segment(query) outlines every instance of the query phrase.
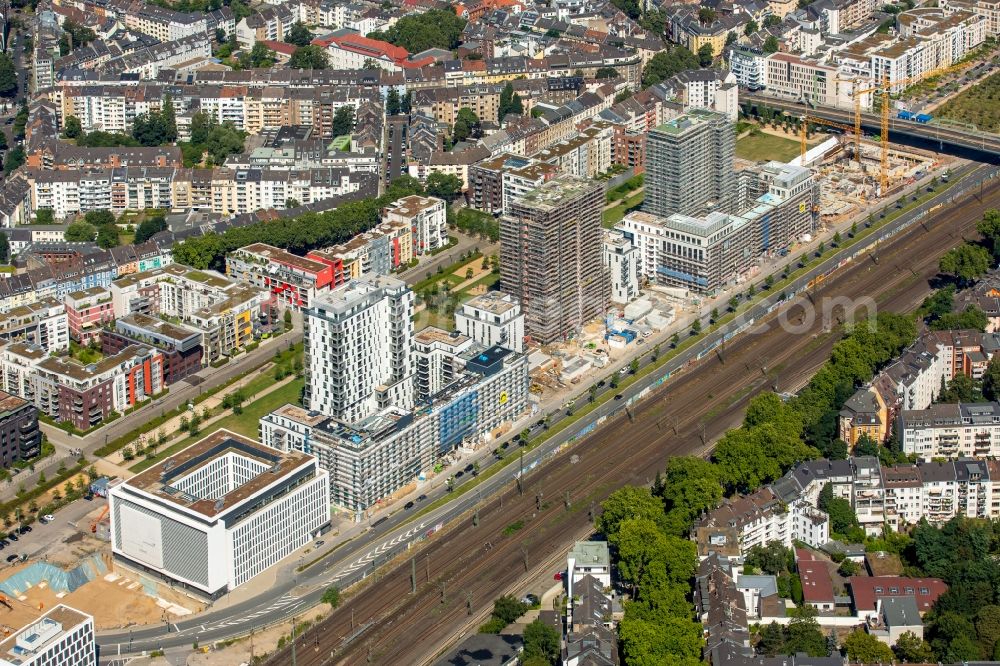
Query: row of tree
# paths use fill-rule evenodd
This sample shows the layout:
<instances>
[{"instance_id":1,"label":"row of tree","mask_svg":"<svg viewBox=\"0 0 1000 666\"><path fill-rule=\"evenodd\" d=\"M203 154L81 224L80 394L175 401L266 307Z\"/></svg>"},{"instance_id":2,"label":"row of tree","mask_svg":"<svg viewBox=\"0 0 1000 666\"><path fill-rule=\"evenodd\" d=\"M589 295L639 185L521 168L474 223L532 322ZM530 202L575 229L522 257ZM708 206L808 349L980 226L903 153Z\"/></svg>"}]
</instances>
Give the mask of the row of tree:
<instances>
[{"instance_id":1,"label":"row of tree","mask_svg":"<svg viewBox=\"0 0 1000 666\"><path fill-rule=\"evenodd\" d=\"M301 254L313 249L341 243L356 235L373 227L378 222L380 209L401 196L425 193L424 189L416 179L405 176L394 180L382 197L346 203L333 210L320 213L307 213L294 218L271 222L260 222L243 227L230 229L220 234L213 233L188 239L174 246L174 261L198 268L211 268L224 269L225 255L238 248L256 242L266 243Z\"/></svg>"}]
</instances>

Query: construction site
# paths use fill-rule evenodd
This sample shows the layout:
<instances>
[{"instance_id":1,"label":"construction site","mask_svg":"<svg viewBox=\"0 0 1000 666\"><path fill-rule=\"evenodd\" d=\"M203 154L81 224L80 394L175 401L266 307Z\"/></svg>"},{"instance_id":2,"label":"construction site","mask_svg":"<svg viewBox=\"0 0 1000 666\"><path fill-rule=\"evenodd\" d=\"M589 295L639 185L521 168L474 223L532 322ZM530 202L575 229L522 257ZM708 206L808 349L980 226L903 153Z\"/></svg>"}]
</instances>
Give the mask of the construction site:
<instances>
[{"instance_id":1,"label":"construction site","mask_svg":"<svg viewBox=\"0 0 1000 666\"><path fill-rule=\"evenodd\" d=\"M865 139L859 140L844 134L834 134L813 148L806 150L793 162L813 169L820 184L820 221L823 226L832 226L861 214L873 213L878 209L881 200L909 185L927 173L942 166L946 168L954 161L947 156L917 149L891 145L883 146L881 142Z\"/></svg>"},{"instance_id":2,"label":"construction site","mask_svg":"<svg viewBox=\"0 0 1000 666\"><path fill-rule=\"evenodd\" d=\"M0 572L0 622L5 628L22 626L51 607L63 603L93 616L97 630L172 621L202 609L198 603L149 577L119 566L113 561L111 553L107 502L102 500L89 503L78 501L66 513L86 512L77 520L36 526L34 534L22 536L19 545L24 555ZM34 546L26 544L33 538Z\"/></svg>"}]
</instances>

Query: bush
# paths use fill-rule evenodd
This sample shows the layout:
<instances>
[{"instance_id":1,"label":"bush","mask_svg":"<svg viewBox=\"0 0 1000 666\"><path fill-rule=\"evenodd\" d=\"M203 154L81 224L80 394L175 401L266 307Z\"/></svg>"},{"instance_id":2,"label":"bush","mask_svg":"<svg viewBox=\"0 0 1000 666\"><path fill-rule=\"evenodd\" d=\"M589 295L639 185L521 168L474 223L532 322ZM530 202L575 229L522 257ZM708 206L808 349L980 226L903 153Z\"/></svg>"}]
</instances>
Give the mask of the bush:
<instances>
[{"instance_id":1,"label":"bush","mask_svg":"<svg viewBox=\"0 0 1000 666\"><path fill-rule=\"evenodd\" d=\"M479 627L479 633L488 634L498 634L508 625L502 620L492 616L491 619Z\"/></svg>"}]
</instances>

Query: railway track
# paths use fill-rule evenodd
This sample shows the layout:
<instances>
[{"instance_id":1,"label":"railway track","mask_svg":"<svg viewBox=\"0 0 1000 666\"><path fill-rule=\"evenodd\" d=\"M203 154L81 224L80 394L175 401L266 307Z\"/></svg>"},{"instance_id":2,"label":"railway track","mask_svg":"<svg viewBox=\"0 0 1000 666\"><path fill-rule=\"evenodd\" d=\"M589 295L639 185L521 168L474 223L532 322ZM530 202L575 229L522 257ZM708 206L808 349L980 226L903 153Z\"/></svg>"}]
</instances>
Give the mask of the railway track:
<instances>
[{"instance_id":1,"label":"railway track","mask_svg":"<svg viewBox=\"0 0 1000 666\"><path fill-rule=\"evenodd\" d=\"M626 484L648 484L670 456L704 453L712 441L741 420L746 401L761 390L795 390L829 357L830 348L840 336L840 328L827 329L821 317L812 321L801 301L725 345L636 405L631 417L620 415L558 457L525 477L522 495L512 486L482 503L475 528L469 516L433 536L414 558L401 558L376 579L370 579L336 611L296 640L296 663L302 666L325 664L420 664L432 657L468 624L470 612L488 606L495 597L513 590L526 574L568 547L591 523L593 509L612 491ZM929 279L936 275L940 254L975 232L975 223L987 208L1000 206L1000 183L993 181L977 196L970 196L901 233L888 245L851 263L815 287L808 298L816 304L828 298L873 298L880 310L909 311L930 292ZM289 646L273 655L268 664L291 664L291 650ZM780 319L801 329L793 335L775 324ZM417 571L417 593L411 593L411 573ZM835 320L846 315L842 306L830 312Z\"/></svg>"}]
</instances>

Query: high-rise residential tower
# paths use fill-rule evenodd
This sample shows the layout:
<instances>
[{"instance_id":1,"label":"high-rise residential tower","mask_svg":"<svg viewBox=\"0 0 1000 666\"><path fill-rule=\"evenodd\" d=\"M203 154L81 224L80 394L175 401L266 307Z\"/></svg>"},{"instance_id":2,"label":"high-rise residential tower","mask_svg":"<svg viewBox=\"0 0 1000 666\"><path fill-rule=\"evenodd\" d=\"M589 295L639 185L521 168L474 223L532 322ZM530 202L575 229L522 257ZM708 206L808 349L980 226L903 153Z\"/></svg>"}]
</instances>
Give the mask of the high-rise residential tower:
<instances>
[{"instance_id":1,"label":"high-rise residential tower","mask_svg":"<svg viewBox=\"0 0 1000 666\"><path fill-rule=\"evenodd\" d=\"M405 283L397 279L383 276L370 276L354 280L326 294L316 296L305 314L305 344L307 377L304 404L311 410L348 422L359 421L389 406L408 409L413 407L413 371L412 366L413 328L411 320L414 296Z\"/></svg>"},{"instance_id":2,"label":"high-rise residential tower","mask_svg":"<svg viewBox=\"0 0 1000 666\"><path fill-rule=\"evenodd\" d=\"M603 261L603 234L601 216L604 199L604 188L600 183L564 174L513 200L509 215L502 216L500 226L502 290L516 297L522 303L526 334L542 344L565 339L579 330L585 322L604 315L608 305L609 285Z\"/></svg>"},{"instance_id":3,"label":"high-rise residential tower","mask_svg":"<svg viewBox=\"0 0 1000 666\"><path fill-rule=\"evenodd\" d=\"M645 195L643 210L662 217L678 214L695 216L714 211L729 212L735 202L737 183L734 167L735 135L732 122L723 114L701 109L694 109L652 130L648 135L646 156Z\"/></svg>"}]
</instances>

